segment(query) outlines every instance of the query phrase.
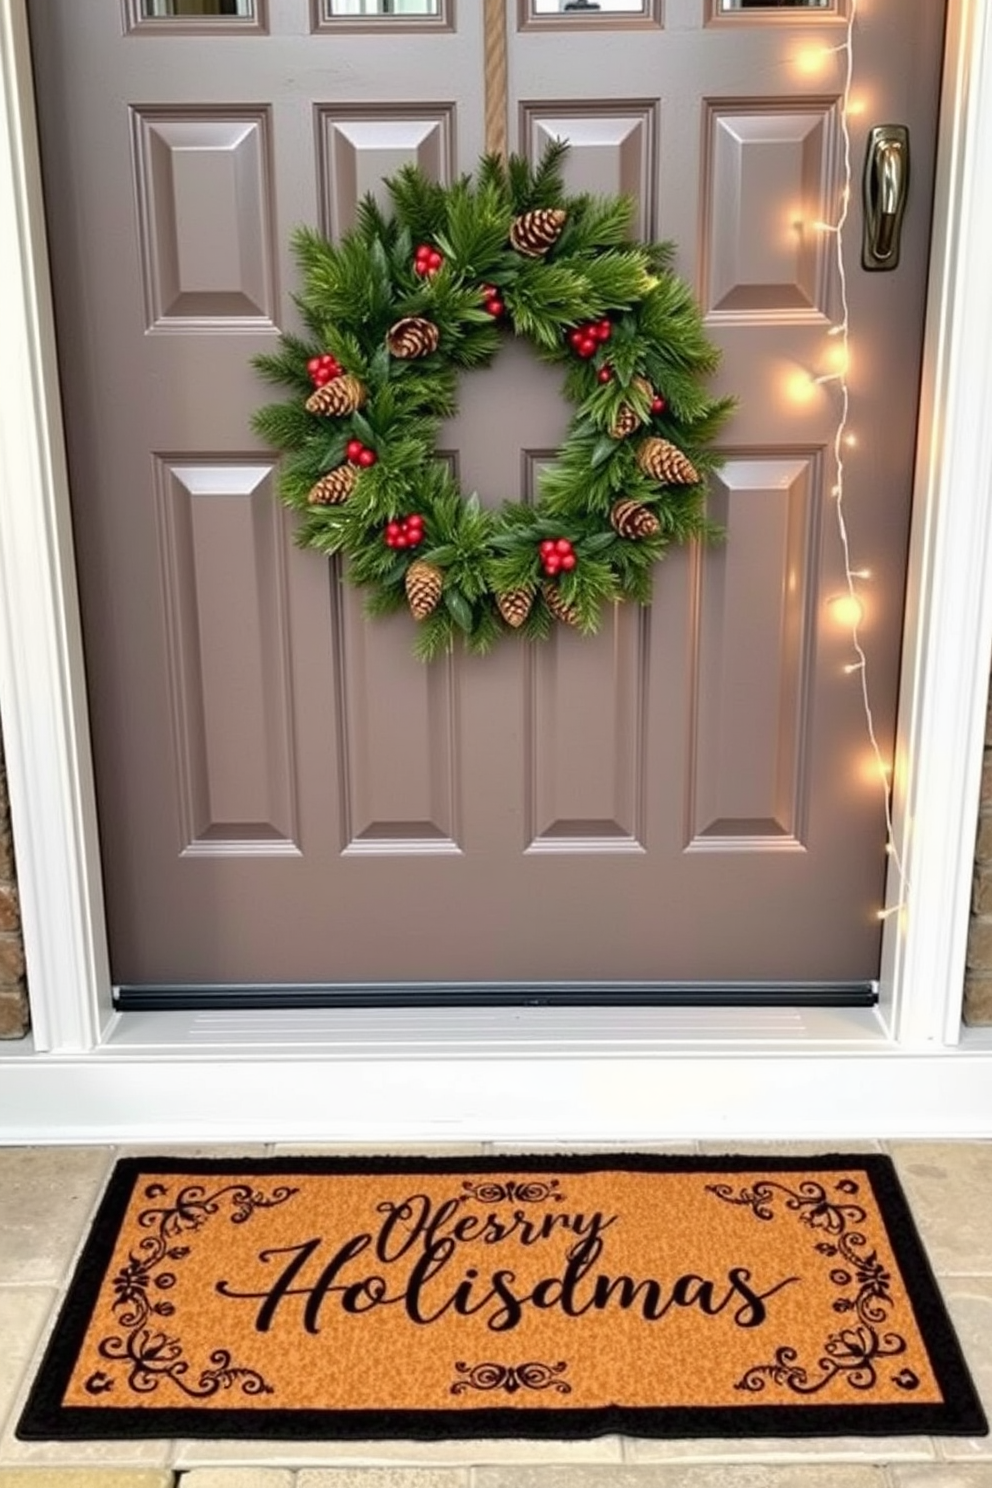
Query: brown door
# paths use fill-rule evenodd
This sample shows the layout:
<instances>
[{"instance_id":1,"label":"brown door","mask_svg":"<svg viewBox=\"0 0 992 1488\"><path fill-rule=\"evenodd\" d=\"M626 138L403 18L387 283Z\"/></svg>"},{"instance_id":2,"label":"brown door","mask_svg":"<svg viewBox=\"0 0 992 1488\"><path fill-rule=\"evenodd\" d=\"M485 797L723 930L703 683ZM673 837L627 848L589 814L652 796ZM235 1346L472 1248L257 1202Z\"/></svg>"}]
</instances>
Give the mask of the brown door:
<instances>
[{"instance_id":1,"label":"brown door","mask_svg":"<svg viewBox=\"0 0 992 1488\"><path fill-rule=\"evenodd\" d=\"M737 0L623 0L566 11L554 0L507 4L510 146L533 154L552 136L570 138L569 186L638 194L641 236L672 237L725 357L717 388L740 396L711 510L728 531L726 546L666 561L651 610L621 609L594 642L563 631L537 650L508 643L490 659L415 663L407 617L370 623L332 565L292 546L292 522L274 500L274 458L249 433L250 412L268 396L249 364L293 318L289 230L299 221L346 228L357 197L409 159L446 181L483 151L484 16L479 0L237 0L237 4L134 0L35 0L31 3L115 981L121 984L771 980L788 992L812 981L863 982L877 975L885 862L884 813L842 606L846 579L832 494L840 388L812 378L831 371L841 304L832 233L845 184L842 120L847 0L772 6ZM886 748L892 739L917 397L942 18L937 0L873 0L856 26L851 124L854 191L845 249L852 349L845 503L855 563L871 571L863 627L876 731ZM492 370L462 379L462 412L443 443L458 452L461 483L492 502L527 491L563 436L567 412L555 373L510 345ZM860 268L860 175L869 125L894 121L912 130L912 188L898 270L872 274Z\"/></svg>"}]
</instances>

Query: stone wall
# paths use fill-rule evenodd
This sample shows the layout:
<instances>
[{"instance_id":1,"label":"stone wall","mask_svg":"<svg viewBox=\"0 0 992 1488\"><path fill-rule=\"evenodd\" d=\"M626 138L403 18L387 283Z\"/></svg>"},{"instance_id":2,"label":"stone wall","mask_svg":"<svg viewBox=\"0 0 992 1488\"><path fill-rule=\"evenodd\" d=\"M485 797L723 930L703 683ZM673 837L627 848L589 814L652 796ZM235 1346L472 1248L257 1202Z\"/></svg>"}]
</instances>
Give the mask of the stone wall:
<instances>
[{"instance_id":1,"label":"stone wall","mask_svg":"<svg viewBox=\"0 0 992 1488\"><path fill-rule=\"evenodd\" d=\"M0 1039L20 1038L27 1032L29 1016L15 867L6 776L1 738L0 740Z\"/></svg>"}]
</instances>

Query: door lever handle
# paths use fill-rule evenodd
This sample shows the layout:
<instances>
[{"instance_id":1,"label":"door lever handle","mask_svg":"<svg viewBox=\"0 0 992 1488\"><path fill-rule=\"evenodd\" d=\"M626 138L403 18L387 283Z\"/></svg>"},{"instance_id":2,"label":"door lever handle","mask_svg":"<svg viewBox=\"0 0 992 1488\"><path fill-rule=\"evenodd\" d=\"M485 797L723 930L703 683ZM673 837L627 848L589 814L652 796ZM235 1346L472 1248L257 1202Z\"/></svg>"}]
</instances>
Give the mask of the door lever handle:
<instances>
[{"instance_id":1,"label":"door lever handle","mask_svg":"<svg viewBox=\"0 0 992 1488\"><path fill-rule=\"evenodd\" d=\"M898 266L902 223L908 194L910 153L908 128L901 125L882 125L871 128L867 147L863 185L864 227L862 253L862 266L869 271L891 270Z\"/></svg>"}]
</instances>

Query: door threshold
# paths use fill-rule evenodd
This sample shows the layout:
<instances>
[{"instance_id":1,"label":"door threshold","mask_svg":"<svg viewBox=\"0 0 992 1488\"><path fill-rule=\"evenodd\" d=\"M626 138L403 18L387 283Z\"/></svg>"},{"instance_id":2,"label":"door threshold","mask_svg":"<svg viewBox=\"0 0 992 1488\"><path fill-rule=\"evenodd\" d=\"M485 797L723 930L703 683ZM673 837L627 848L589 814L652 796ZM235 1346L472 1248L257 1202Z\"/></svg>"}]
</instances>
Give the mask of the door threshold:
<instances>
[{"instance_id":1,"label":"door threshold","mask_svg":"<svg viewBox=\"0 0 992 1488\"><path fill-rule=\"evenodd\" d=\"M122 985L115 990L115 1008L121 1012L218 1011L256 1010L474 1007L661 1007L724 1008L729 1007L868 1008L877 1006L878 990L875 982L776 982L772 981L710 982L562 982L424 983L234 984L217 985L173 984Z\"/></svg>"},{"instance_id":2,"label":"door threshold","mask_svg":"<svg viewBox=\"0 0 992 1488\"><path fill-rule=\"evenodd\" d=\"M408 1005L396 1008L245 1008L120 1012L113 1017L97 1055L113 1062L128 1058L252 1060L263 1053L268 1060L367 1061L481 1061L544 1058L553 1060L677 1058L683 1055L751 1053L757 1050L810 1054L829 1048L891 1053L890 1036L880 1008L711 1007L587 1007L583 1008L470 1006L425 1008Z\"/></svg>"}]
</instances>

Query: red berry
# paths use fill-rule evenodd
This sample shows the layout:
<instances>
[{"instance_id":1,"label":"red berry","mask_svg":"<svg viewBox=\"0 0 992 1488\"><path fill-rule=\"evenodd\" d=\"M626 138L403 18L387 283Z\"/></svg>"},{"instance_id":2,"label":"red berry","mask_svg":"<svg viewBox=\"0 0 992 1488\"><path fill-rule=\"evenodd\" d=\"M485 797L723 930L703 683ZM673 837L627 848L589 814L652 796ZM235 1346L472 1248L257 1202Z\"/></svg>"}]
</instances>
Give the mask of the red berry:
<instances>
[{"instance_id":1,"label":"red berry","mask_svg":"<svg viewBox=\"0 0 992 1488\"><path fill-rule=\"evenodd\" d=\"M312 375L312 381L317 388L325 386L331 380L331 376L327 369L319 369Z\"/></svg>"},{"instance_id":2,"label":"red berry","mask_svg":"<svg viewBox=\"0 0 992 1488\"><path fill-rule=\"evenodd\" d=\"M569 554L573 551L572 544L568 539L560 538L555 542L555 550L558 554L563 556Z\"/></svg>"},{"instance_id":3,"label":"red berry","mask_svg":"<svg viewBox=\"0 0 992 1488\"><path fill-rule=\"evenodd\" d=\"M429 259L433 250L430 244L422 243L416 247L415 255L417 259Z\"/></svg>"},{"instance_id":4,"label":"red berry","mask_svg":"<svg viewBox=\"0 0 992 1488\"><path fill-rule=\"evenodd\" d=\"M492 316L496 318L502 315L505 307L502 301L495 297L491 297L485 303L485 310Z\"/></svg>"},{"instance_id":5,"label":"red berry","mask_svg":"<svg viewBox=\"0 0 992 1488\"><path fill-rule=\"evenodd\" d=\"M361 467L366 468L373 466L377 461L377 455L372 449L362 447L357 457L357 462Z\"/></svg>"},{"instance_id":6,"label":"red berry","mask_svg":"<svg viewBox=\"0 0 992 1488\"><path fill-rule=\"evenodd\" d=\"M312 357L307 364L307 372L312 375L320 368L323 359L318 357Z\"/></svg>"},{"instance_id":7,"label":"red berry","mask_svg":"<svg viewBox=\"0 0 992 1488\"><path fill-rule=\"evenodd\" d=\"M541 542L539 546L539 552L544 556L550 555L556 551L555 541L551 539L546 539Z\"/></svg>"},{"instance_id":8,"label":"red berry","mask_svg":"<svg viewBox=\"0 0 992 1488\"><path fill-rule=\"evenodd\" d=\"M435 268L441 267L444 261L443 256L440 252L435 249L429 251L428 259L431 266Z\"/></svg>"},{"instance_id":9,"label":"red berry","mask_svg":"<svg viewBox=\"0 0 992 1488\"><path fill-rule=\"evenodd\" d=\"M393 546L399 549L405 549L408 545L408 540L406 536L400 533L394 540Z\"/></svg>"},{"instance_id":10,"label":"red berry","mask_svg":"<svg viewBox=\"0 0 992 1488\"><path fill-rule=\"evenodd\" d=\"M388 535L394 537L398 535L402 530L401 523L395 520L391 520L387 525L385 530Z\"/></svg>"},{"instance_id":11,"label":"red berry","mask_svg":"<svg viewBox=\"0 0 992 1488\"><path fill-rule=\"evenodd\" d=\"M320 356L319 360L323 365L330 366L335 364L335 359L332 354L326 353Z\"/></svg>"},{"instance_id":12,"label":"red berry","mask_svg":"<svg viewBox=\"0 0 992 1488\"><path fill-rule=\"evenodd\" d=\"M414 513L406 518L406 526L412 528L423 528L424 523L424 519L422 515L418 513Z\"/></svg>"},{"instance_id":13,"label":"red berry","mask_svg":"<svg viewBox=\"0 0 992 1488\"><path fill-rule=\"evenodd\" d=\"M553 576L559 572L561 567L561 558L556 554L551 554L544 561L544 569L547 574Z\"/></svg>"},{"instance_id":14,"label":"red berry","mask_svg":"<svg viewBox=\"0 0 992 1488\"><path fill-rule=\"evenodd\" d=\"M586 339L584 331L581 328L577 327L571 330L568 334L568 338L571 344L576 348Z\"/></svg>"},{"instance_id":15,"label":"red berry","mask_svg":"<svg viewBox=\"0 0 992 1488\"><path fill-rule=\"evenodd\" d=\"M577 560L574 552L563 555L561 558L561 569L565 571L572 571L576 566Z\"/></svg>"},{"instance_id":16,"label":"red berry","mask_svg":"<svg viewBox=\"0 0 992 1488\"><path fill-rule=\"evenodd\" d=\"M657 414L664 412L667 406L666 400L661 395L657 395L652 399L651 406L651 412Z\"/></svg>"},{"instance_id":17,"label":"red berry","mask_svg":"<svg viewBox=\"0 0 992 1488\"><path fill-rule=\"evenodd\" d=\"M605 384L612 380L613 374L612 369L607 366L603 366L598 371L597 376L599 382Z\"/></svg>"},{"instance_id":18,"label":"red berry","mask_svg":"<svg viewBox=\"0 0 992 1488\"><path fill-rule=\"evenodd\" d=\"M593 332L598 340L604 342L610 339L612 332L612 324L608 318L604 318L595 325Z\"/></svg>"},{"instance_id":19,"label":"red berry","mask_svg":"<svg viewBox=\"0 0 992 1488\"><path fill-rule=\"evenodd\" d=\"M408 546L418 546L423 540L423 531L420 529L408 529L406 536Z\"/></svg>"},{"instance_id":20,"label":"red berry","mask_svg":"<svg viewBox=\"0 0 992 1488\"><path fill-rule=\"evenodd\" d=\"M351 439L346 446L346 456L349 461L356 462L364 450L364 447L361 441L357 439Z\"/></svg>"}]
</instances>

